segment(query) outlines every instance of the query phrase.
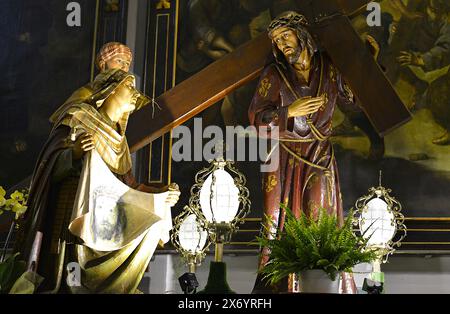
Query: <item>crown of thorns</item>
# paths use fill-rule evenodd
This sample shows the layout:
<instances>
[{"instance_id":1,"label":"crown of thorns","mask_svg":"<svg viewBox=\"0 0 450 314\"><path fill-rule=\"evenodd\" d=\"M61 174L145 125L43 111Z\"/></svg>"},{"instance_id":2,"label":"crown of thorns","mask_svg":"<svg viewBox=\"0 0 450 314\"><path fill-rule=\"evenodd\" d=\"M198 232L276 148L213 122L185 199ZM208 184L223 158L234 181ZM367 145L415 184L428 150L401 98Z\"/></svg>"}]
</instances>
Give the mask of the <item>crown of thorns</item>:
<instances>
[{"instance_id":1,"label":"crown of thorns","mask_svg":"<svg viewBox=\"0 0 450 314\"><path fill-rule=\"evenodd\" d=\"M294 12L290 12L283 14L273 20L270 24L267 30L270 33L274 30L281 27L285 27L296 28L299 26L308 26L309 24L305 16L302 15Z\"/></svg>"}]
</instances>

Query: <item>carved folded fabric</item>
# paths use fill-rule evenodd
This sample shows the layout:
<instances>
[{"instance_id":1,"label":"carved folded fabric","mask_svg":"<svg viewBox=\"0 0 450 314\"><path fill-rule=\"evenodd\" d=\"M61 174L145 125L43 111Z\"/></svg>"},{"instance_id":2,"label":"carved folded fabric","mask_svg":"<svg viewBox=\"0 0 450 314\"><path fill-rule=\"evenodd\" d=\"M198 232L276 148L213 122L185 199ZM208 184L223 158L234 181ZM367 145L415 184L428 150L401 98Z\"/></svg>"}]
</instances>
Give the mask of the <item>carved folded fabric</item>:
<instances>
[{"instance_id":1,"label":"carved folded fabric","mask_svg":"<svg viewBox=\"0 0 450 314\"><path fill-rule=\"evenodd\" d=\"M95 150L87 154L80 180L71 221L69 228L72 234L82 239L85 246L98 251L110 251L119 250L138 238L145 235L152 226L159 224L161 241L165 243L169 240L169 232L172 227L170 207L165 202L168 192L156 194L150 194L132 189L117 179Z\"/></svg>"}]
</instances>

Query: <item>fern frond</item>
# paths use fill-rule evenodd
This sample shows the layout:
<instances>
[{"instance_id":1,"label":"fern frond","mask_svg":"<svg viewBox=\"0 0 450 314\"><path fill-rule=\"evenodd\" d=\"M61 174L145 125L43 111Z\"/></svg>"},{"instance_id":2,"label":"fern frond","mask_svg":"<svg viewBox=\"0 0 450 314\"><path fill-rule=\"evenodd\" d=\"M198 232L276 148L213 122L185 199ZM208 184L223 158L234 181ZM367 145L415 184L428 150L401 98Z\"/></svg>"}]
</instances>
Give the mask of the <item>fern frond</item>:
<instances>
[{"instance_id":1,"label":"fern frond","mask_svg":"<svg viewBox=\"0 0 450 314\"><path fill-rule=\"evenodd\" d=\"M259 236L257 240L261 246L266 247L270 250L270 260L260 271L266 279L273 284L279 281L290 274L312 269L322 269L333 279L339 272L347 271L357 264L373 261L376 257L375 250L366 250L367 239L354 234L352 228L352 214L345 220L343 226L339 227L336 215L328 213L325 209L321 210L317 219L303 214L297 219L288 207L281 205L287 214L283 230L277 230L278 237ZM266 229L266 234L270 234L269 230L274 230L273 226Z\"/></svg>"}]
</instances>

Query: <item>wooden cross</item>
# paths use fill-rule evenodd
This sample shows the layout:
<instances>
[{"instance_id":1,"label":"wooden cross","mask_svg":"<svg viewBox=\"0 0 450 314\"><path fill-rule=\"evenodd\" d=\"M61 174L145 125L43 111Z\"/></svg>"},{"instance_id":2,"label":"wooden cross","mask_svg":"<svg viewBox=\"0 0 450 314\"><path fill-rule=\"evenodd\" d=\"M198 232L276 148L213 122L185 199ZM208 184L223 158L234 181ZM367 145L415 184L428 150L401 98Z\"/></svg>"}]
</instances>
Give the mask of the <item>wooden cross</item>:
<instances>
[{"instance_id":1,"label":"wooden cross","mask_svg":"<svg viewBox=\"0 0 450 314\"><path fill-rule=\"evenodd\" d=\"M309 30L317 42L329 55L362 105L365 112L375 129L382 136L411 119L411 115L400 99L366 46L352 26L349 17L360 13L370 1L364 0L298 0L299 13L305 15L310 23ZM223 98L234 90L256 78L264 67L267 59L271 52L271 42L265 32L258 37L241 46L231 53L207 67L160 96L156 100L163 110L157 112L152 119L152 106L147 106L131 116L128 128L127 136L131 151L136 151L172 129L188 120Z\"/></svg>"}]
</instances>

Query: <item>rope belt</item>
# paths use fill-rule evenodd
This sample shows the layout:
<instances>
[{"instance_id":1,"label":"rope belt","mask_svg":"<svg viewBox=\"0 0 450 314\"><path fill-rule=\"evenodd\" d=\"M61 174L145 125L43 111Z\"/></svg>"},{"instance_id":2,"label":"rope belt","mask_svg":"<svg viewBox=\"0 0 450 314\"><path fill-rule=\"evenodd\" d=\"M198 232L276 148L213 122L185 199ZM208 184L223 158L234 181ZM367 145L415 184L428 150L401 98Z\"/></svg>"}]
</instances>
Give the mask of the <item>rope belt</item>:
<instances>
[{"instance_id":1,"label":"rope belt","mask_svg":"<svg viewBox=\"0 0 450 314\"><path fill-rule=\"evenodd\" d=\"M321 166L310 161L302 157L298 154L293 151L283 143L280 142L281 147L286 151L293 157L299 161L304 163L312 167L313 168L323 171L327 184L326 183L327 192L327 196L329 205L332 206L332 201L331 197L333 184L334 180L333 174L331 169L332 163L335 157L334 154L334 150L332 146L331 147L332 151L329 163L326 167ZM306 187L306 184L303 189L303 192Z\"/></svg>"},{"instance_id":2,"label":"rope belt","mask_svg":"<svg viewBox=\"0 0 450 314\"><path fill-rule=\"evenodd\" d=\"M280 137L279 141L281 142L285 142L302 143L311 143L316 141L318 139L311 139L313 138L309 139L281 139Z\"/></svg>"},{"instance_id":3,"label":"rope belt","mask_svg":"<svg viewBox=\"0 0 450 314\"><path fill-rule=\"evenodd\" d=\"M287 151L290 155L299 161L304 163L314 168L324 171L327 176L328 171L331 175L331 171L330 169L335 156L334 155L334 150L332 146L331 145L332 152L329 163L326 167L316 164L304 158L295 152L293 151L287 146L284 143L280 142L281 147Z\"/></svg>"}]
</instances>

